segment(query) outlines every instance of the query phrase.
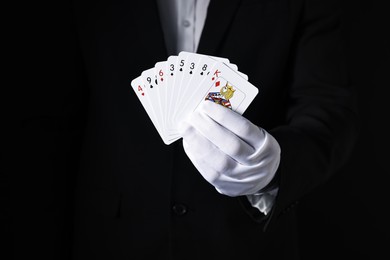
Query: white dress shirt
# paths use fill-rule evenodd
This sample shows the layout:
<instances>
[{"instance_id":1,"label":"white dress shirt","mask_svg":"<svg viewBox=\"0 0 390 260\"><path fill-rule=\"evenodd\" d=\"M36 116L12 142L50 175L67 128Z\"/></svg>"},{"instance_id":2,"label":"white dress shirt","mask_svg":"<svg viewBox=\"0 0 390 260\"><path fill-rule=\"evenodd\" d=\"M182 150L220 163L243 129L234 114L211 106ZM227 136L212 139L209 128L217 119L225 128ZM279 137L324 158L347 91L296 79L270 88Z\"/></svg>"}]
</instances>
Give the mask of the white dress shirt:
<instances>
[{"instance_id":1,"label":"white dress shirt","mask_svg":"<svg viewBox=\"0 0 390 260\"><path fill-rule=\"evenodd\" d=\"M211 0L157 0L165 39L169 55L176 54L182 51L196 52L197 50L201 35L205 23L208 7Z\"/></svg>"},{"instance_id":2,"label":"white dress shirt","mask_svg":"<svg viewBox=\"0 0 390 260\"><path fill-rule=\"evenodd\" d=\"M208 5L209 7L210 0L157 0L165 42L167 47L168 55L177 55L180 51L197 52L198 47L202 31L206 20ZM251 195L247 195L247 197L252 206L258 209L264 214L268 214L272 207L279 188L275 187L265 193L261 192Z\"/></svg>"}]
</instances>

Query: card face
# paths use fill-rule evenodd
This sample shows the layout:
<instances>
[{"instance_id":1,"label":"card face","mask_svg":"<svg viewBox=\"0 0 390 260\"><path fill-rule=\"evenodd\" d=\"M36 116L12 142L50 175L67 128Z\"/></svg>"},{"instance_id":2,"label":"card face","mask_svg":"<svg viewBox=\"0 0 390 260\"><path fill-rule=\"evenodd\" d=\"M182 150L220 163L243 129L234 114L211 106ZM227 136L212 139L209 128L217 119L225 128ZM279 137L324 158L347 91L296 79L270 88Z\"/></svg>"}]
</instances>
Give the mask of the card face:
<instances>
[{"instance_id":1,"label":"card face","mask_svg":"<svg viewBox=\"0 0 390 260\"><path fill-rule=\"evenodd\" d=\"M150 105L151 111L155 116L154 124L164 142L164 143L168 143L168 139L166 135L163 130L163 122L162 124L163 115L159 98L158 81L157 74L155 68L153 68L143 71L141 75L141 79L143 83L146 95Z\"/></svg>"},{"instance_id":2,"label":"card face","mask_svg":"<svg viewBox=\"0 0 390 260\"><path fill-rule=\"evenodd\" d=\"M177 126L182 119L183 119L183 115L188 114L190 110L186 109L188 102L192 102L193 99L187 97L194 92L198 92L198 88L203 82L210 74L215 65L219 63L223 63L233 70L237 72L238 67L234 64L231 64L227 58L218 57L205 55L201 54L194 54L182 51L180 54L187 54L190 58L192 54L200 57L200 58L196 64L196 68L193 73L187 84L181 86L182 90L183 91L179 93L186 93L186 95L182 97L182 102L176 102L177 106L172 116L171 123L173 127L170 127L177 131ZM243 74L244 78L247 75ZM200 97L198 95L195 99Z\"/></svg>"},{"instance_id":3,"label":"card face","mask_svg":"<svg viewBox=\"0 0 390 260\"><path fill-rule=\"evenodd\" d=\"M203 81L211 71L211 69L217 62L216 60L206 56L203 56L199 59L197 68L194 71L192 76L188 80L187 84L181 86L183 90L179 93L185 93L181 96L181 100L177 102L178 107L177 108L172 115L172 123L174 127L178 124L177 119L177 114L182 113L182 109L186 103L191 101L187 99L192 93L198 91L198 88Z\"/></svg>"},{"instance_id":4,"label":"card face","mask_svg":"<svg viewBox=\"0 0 390 260\"><path fill-rule=\"evenodd\" d=\"M233 110L241 114L245 111L247 107L253 99L258 93L258 89L247 81L238 73L223 62L217 62L213 67L210 72L203 81L196 91L186 91L191 95L187 98L188 102L183 105L176 116L175 121L177 124L181 121L185 119L188 114L194 111L201 101L203 101L210 92L216 92L221 91L221 88L225 86L227 81L229 83L228 85L233 87L233 91L234 90L238 89L237 96L234 101L234 109ZM245 98L236 104L236 99L239 99L245 95Z\"/></svg>"},{"instance_id":5,"label":"card face","mask_svg":"<svg viewBox=\"0 0 390 260\"><path fill-rule=\"evenodd\" d=\"M154 68L156 88L153 91L153 95L152 93L151 98L153 98L153 102L156 102L156 106L155 106L160 117L159 122L160 126L162 129L162 131L167 132L165 131L164 122L164 115L166 110L165 105L166 105L165 101L166 83L166 61L160 61L155 64Z\"/></svg>"},{"instance_id":6,"label":"card face","mask_svg":"<svg viewBox=\"0 0 390 260\"><path fill-rule=\"evenodd\" d=\"M176 109L179 97L179 92L181 88L181 82L185 74L184 69L187 63L187 57L189 53L185 52L181 52L178 56L176 62L176 64L174 68L176 73L173 87L171 89L172 92L169 107L170 114L169 112L168 117L168 125L172 125L172 117L173 111L176 111Z\"/></svg>"},{"instance_id":7,"label":"card face","mask_svg":"<svg viewBox=\"0 0 390 260\"><path fill-rule=\"evenodd\" d=\"M214 93L219 91L220 95L224 97L225 100L229 100L230 104L232 110L242 115L259 92L257 87L256 87L245 79L242 74L240 74L230 68L224 64L219 63L215 66L213 70L214 72L211 77L208 78L202 86L202 90L207 88L207 97L213 94L209 93ZM207 85L208 83L210 87L208 89Z\"/></svg>"},{"instance_id":8,"label":"card face","mask_svg":"<svg viewBox=\"0 0 390 260\"><path fill-rule=\"evenodd\" d=\"M232 63L226 58L212 56L201 54L186 52L180 52L177 56L173 55L168 57L167 61L162 61L156 62L154 67L142 72L140 76L131 81L131 85L134 91L165 144L170 144L181 138L178 128L179 123L187 118L189 114L196 110L201 102L214 102L238 113L243 114L258 93L258 89L248 81L248 76L238 70L238 66Z\"/></svg>"},{"instance_id":9,"label":"card face","mask_svg":"<svg viewBox=\"0 0 390 260\"><path fill-rule=\"evenodd\" d=\"M194 53L188 53L186 56L185 60L185 64L183 68L183 76L180 84L176 91L177 91L176 96L177 94L178 98L176 101L178 106L183 102L185 102L182 97L185 96L182 94L186 93L186 90L189 83L192 79L194 72L198 67L198 63L201 58L200 56Z\"/></svg>"},{"instance_id":10,"label":"card face","mask_svg":"<svg viewBox=\"0 0 390 260\"><path fill-rule=\"evenodd\" d=\"M253 85L247 81L243 80L241 76L237 74L233 74L223 77L218 77L211 85L207 91L207 94L204 100L208 100L233 110L240 114L243 114L258 93L258 89Z\"/></svg>"},{"instance_id":11,"label":"card face","mask_svg":"<svg viewBox=\"0 0 390 260\"><path fill-rule=\"evenodd\" d=\"M151 109L148 98L148 94L146 91L146 87L145 87L141 78L141 76L139 76L131 81L131 86L134 91L135 92L143 107L146 111L150 118L154 118L155 116L156 115L152 114Z\"/></svg>"},{"instance_id":12,"label":"card face","mask_svg":"<svg viewBox=\"0 0 390 260\"><path fill-rule=\"evenodd\" d=\"M174 91L173 88L175 83L177 70L176 65L177 67L177 62L178 56L171 56L167 58L166 66L166 70L165 68L166 74L167 72L165 83L166 83L165 94L164 100L165 98L164 118L163 122L168 135L173 135L170 130L170 126L169 123L168 118L171 112L171 107L173 96Z\"/></svg>"},{"instance_id":13,"label":"card face","mask_svg":"<svg viewBox=\"0 0 390 260\"><path fill-rule=\"evenodd\" d=\"M134 91L135 92L143 107L147 113L150 119L161 137L163 135L156 120L156 116L154 113L153 108L148 98L149 93L147 91L147 87L145 86L141 76L139 76L131 81L131 86Z\"/></svg>"}]
</instances>

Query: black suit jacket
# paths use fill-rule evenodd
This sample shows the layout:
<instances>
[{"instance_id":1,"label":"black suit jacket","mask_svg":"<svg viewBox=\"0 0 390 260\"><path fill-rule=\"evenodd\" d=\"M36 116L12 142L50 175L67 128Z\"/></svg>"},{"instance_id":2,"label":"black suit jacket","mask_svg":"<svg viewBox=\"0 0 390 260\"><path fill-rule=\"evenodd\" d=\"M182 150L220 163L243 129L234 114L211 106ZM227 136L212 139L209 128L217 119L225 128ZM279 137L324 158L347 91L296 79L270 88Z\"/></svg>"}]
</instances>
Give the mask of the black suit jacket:
<instances>
[{"instance_id":1,"label":"black suit jacket","mask_svg":"<svg viewBox=\"0 0 390 260\"><path fill-rule=\"evenodd\" d=\"M356 117L353 93L348 83L341 40L338 1L308 0L211 0L198 52L204 54L225 57L239 66L239 70L248 75L250 82L259 87L259 94L243 116L274 135L281 147L281 162L277 175L279 191L272 213L265 217L248 204L245 197L229 197L218 193L196 170L183 151L181 141L168 146L163 143L129 84L132 79L158 62L168 58L155 0L137 1L74 1L71 8L75 37L68 41L75 58L69 88L69 95L59 98L64 105L53 112L49 124L57 125L56 117L66 121L66 135L73 144L66 159L69 171L76 172L75 209L72 243L73 259L298 259L299 252L297 239L295 205L301 198L333 176L347 159L356 135Z\"/></svg>"}]
</instances>

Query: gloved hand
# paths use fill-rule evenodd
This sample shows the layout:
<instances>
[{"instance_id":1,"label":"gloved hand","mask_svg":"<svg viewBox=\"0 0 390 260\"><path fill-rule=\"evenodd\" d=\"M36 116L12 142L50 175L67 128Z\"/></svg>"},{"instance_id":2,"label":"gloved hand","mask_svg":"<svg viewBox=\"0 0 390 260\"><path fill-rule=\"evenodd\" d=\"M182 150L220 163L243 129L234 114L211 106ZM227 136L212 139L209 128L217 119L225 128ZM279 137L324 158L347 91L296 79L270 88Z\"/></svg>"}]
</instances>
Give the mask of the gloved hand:
<instances>
[{"instance_id":1,"label":"gloved hand","mask_svg":"<svg viewBox=\"0 0 390 260\"><path fill-rule=\"evenodd\" d=\"M179 129L183 138L183 144L185 152L197 169L207 181L213 185L219 193L234 197L235 196L255 194L263 188L272 180L279 165L280 159L280 147L277 141L268 133L263 129L255 125L239 114L218 104L206 100L205 102L185 120L181 124Z\"/></svg>"}]
</instances>

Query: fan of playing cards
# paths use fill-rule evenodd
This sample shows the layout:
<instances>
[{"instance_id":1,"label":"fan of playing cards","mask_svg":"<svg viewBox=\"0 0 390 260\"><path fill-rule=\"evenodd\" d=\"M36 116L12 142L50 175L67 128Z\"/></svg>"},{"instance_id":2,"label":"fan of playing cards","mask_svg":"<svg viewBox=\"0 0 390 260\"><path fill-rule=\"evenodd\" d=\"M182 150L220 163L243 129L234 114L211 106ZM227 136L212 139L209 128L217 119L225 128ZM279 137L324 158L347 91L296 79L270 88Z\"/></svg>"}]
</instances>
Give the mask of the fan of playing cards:
<instances>
[{"instance_id":1,"label":"fan of playing cards","mask_svg":"<svg viewBox=\"0 0 390 260\"><path fill-rule=\"evenodd\" d=\"M171 56L165 61L157 62L154 67L144 71L140 76L132 80L131 85L136 94L162 139L164 143L168 145L181 138L178 128L179 123L195 110L202 101L208 100L219 104L242 115L258 93L258 89L248 81L248 76L240 72L235 64L230 63L228 59L182 51L178 55Z\"/></svg>"}]
</instances>

